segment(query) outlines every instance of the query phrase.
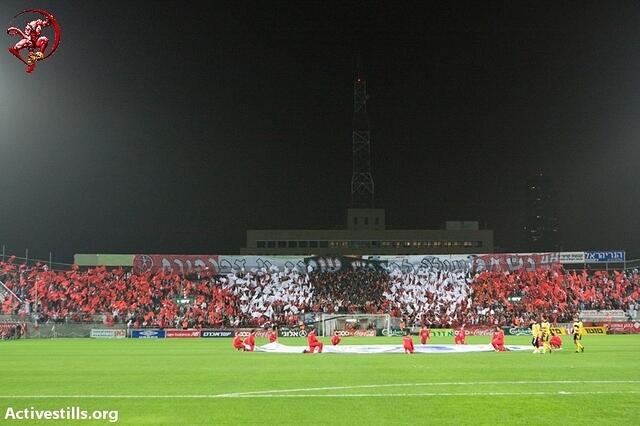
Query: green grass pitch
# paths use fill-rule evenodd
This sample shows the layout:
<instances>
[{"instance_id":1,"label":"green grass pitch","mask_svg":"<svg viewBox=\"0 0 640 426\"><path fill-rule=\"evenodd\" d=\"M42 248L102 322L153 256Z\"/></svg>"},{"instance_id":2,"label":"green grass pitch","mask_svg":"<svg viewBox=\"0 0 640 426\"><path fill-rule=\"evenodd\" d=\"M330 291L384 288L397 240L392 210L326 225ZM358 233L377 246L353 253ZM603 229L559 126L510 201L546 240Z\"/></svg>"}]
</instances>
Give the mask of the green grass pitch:
<instances>
[{"instance_id":1,"label":"green grass pitch","mask_svg":"<svg viewBox=\"0 0 640 426\"><path fill-rule=\"evenodd\" d=\"M106 340L72 339L48 340L24 340L0 342L0 424L110 424L106 421L21 421L4 419L7 408L45 410L76 406L86 410L119 410L118 424L128 425L263 424L339 424L352 425L393 424L473 424L640 425L640 336L584 336L585 353L575 354L569 336L564 336L564 350L542 356L528 352L441 354L284 354L240 353L232 350L230 339ZM400 338L343 338L343 344L400 344ZM506 344L527 344L529 338L507 336ZM489 343L489 337L470 337L467 343ZM280 339L283 344L306 344L304 339ZM450 338L434 338L431 343L452 343Z\"/></svg>"}]
</instances>

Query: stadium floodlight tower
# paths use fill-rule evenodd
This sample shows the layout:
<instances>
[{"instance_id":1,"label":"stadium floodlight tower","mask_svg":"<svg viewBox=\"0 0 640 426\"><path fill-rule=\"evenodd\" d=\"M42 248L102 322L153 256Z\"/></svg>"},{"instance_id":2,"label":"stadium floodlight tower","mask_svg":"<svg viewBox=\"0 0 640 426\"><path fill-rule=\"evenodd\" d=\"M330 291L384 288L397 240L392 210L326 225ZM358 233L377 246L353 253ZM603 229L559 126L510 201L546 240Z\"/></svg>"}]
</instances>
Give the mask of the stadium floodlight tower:
<instances>
[{"instance_id":1,"label":"stadium floodlight tower","mask_svg":"<svg viewBox=\"0 0 640 426\"><path fill-rule=\"evenodd\" d=\"M374 208L374 183L371 172L371 159L370 136L369 121L366 106L367 100L366 81L362 72L360 64L358 64L354 84L354 109L352 139L353 147L353 171L351 183L351 208L370 209Z\"/></svg>"}]
</instances>

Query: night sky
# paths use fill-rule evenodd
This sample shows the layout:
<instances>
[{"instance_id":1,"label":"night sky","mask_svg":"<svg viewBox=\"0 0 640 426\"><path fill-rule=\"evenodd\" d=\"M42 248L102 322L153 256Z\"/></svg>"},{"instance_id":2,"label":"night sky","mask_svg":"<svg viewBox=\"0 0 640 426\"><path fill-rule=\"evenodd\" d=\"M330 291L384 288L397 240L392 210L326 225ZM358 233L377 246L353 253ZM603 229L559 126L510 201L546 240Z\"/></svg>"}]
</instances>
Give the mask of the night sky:
<instances>
[{"instance_id":1,"label":"night sky","mask_svg":"<svg viewBox=\"0 0 640 426\"><path fill-rule=\"evenodd\" d=\"M4 0L0 5L0 22L9 26L13 14L32 6L53 11L64 29L60 50L30 75L5 49L18 40L3 33L4 53L0 54L0 241L10 253L22 254L28 246L31 255L69 262L73 253L237 253L249 228L335 228L344 224L350 193L354 58L360 53L368 85L376 206L386 208L388 228L439 228L445 220L476 220L494 231L498 249L527 251L522 236L526 179L540 169L550 178L557 193L556 206L565 250L626 249L630 258L640 256L640 1L619 1L389 2L160 2L100 1L30 2Z\"/></svg>"}]
</instances>

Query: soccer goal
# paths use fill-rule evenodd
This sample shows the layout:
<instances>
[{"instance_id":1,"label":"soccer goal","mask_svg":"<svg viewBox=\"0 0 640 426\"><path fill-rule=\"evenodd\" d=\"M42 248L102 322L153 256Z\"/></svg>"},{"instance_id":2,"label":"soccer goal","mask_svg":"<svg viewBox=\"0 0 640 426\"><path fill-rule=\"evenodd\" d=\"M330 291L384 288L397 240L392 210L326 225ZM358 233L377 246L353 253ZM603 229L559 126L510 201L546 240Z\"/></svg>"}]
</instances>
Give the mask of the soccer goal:
<instances>
[{"instance_id":1,"label":"soccer goal","mask_svg":"<svg viewBox=\"0 0 640 426\"><path fill-rule=\"evenodd\" d=\"M336 330L343 336L374 336L380 334L387 335L392 325L390 314L322 314L320 328L324 336L328 336L333 335Z\"/></svg>"}]
</instances>

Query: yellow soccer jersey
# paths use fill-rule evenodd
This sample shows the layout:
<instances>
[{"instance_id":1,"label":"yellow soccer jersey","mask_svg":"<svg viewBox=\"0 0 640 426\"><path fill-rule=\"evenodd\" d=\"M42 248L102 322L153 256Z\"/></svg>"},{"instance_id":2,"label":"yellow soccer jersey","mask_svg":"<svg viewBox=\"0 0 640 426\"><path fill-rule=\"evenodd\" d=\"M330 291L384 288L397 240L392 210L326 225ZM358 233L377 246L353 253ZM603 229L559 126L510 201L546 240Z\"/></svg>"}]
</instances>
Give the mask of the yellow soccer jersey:
<instances>
[{"instance_id":1,"label":"yellow soccer jersey","mask_svg":"<svg viewBox=\"0 0 640 426\"><path fill-rule=\"evenodd\" d=\"M545 321L541 323L541 326L543 338L546 338L550 336L550 323L546 321Z\"/></svg>"},{"instance_id":2,"label":"yellow soccer jersey","mask_svg":"<svg viewBox=\"0 0 640 426\"><path fill-rule=\"evenodd\" d=\"M583 323L580 321L578 321L573 323L573 334L576 334L581 335L583 332Z\"/></svg>"},{"instance_id":3,"label":"yellow soccer jersey","mask_svg":"<svg viewBox=\"0 0 640 426\"><path fill-rule=\"evenodd\" d=\"M535 338L539 338L541 333L541 327L539 323L536 323L532 324L532 336Z\"/></svg>"}]
</instances>

